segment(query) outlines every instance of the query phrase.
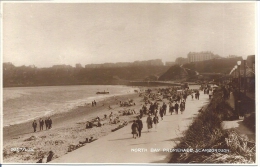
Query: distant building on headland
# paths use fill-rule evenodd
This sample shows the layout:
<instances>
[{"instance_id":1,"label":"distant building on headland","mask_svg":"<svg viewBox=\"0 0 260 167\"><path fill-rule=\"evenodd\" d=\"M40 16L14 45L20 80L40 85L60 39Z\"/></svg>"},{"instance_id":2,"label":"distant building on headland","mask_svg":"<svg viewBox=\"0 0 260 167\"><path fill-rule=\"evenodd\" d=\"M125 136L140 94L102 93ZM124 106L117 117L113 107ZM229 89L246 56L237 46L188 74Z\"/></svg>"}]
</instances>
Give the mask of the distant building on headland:
<instances>
[{"instance_id":1,"label":"distant building on headland","mask_svg":"<svg viewBox=\"0 0 260 167\"><path fill-rule=\"evenodd\" d=\"M191 63L189 62L194 62L208 60L216 58L220 58L220 56L218 55L216 55L211 52L205 51L207 52L189 52L187 58L188 56L188 62Z\"/></svg>"},{"instance_id":2,"label":"distant building on headland","mask_svg":"<svg viewBox=\"0 0 260 167\"><path fill-rule=\"evenodd\" d=\"M176 64L180 65L188 63L188 58L178 57L177 59L176 57L175 64Z\"/></svg>"}]
</instances>

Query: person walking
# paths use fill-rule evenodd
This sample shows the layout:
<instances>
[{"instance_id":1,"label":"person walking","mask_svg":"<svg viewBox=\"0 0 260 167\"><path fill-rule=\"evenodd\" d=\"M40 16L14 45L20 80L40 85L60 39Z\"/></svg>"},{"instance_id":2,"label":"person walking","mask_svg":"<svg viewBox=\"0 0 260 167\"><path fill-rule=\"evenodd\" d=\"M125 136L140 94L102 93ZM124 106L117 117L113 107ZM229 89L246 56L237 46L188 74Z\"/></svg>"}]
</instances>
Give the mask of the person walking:
<instances>
[{"instance_id":1,"label":"person walking","mask_svg":"<svg viewBox=\"0 0 260 167\"><path fill-rule=\"evenodd\" d=\"M184 102L181 102L180 107L181 114L183 114L184 108Z\"/></svg>"},{"instance_id":2,"label":"person walking","mask_svg":"<svg viewBox=\"0 0 260 167\"><path fill-rule=\"evenodd\" d=\"M161 106L160 110L160 114L161 120L163 120L164 112L163 108Z\"/></svg>"},{"instance_id":3,"label":"person walking","mask_svg":"<svg viewBox=\"0 0 260 167\"><path fill-rule=\"evenodd\" d=\"M175 108L176 114L178 114L179 106L179 105L176 101Z\"/></svg>"},{"instance_id":4,"label":"person walking","mask_svg":"<svg viewBox=\"0 0 260 167\"><path fill-rule=\"evenodd\" d=\"M199 99L200 94L198 90L197 94L197 98L199 101Z\"/></svg>"},{"instance_id":5,"label":"person walking","mask_svg":"<svg viewBox=\"0 0 260 167\"><path fill-rule=\"evenodd\" d=\"M148 130L152 128L153 121L151 117L151 114L149 114L147 118L146 124L147 123L148 132L150 131Z\"/></svg>"},{"instance_id":6,"label":"person walking","mask_svg":"<svg viewBox=\"0 0 260 167\"><path fill-rule=\"evenodd\" d=\"M171 116L174 111L174 107L171 102L169 106L169 111L171 114Z\"/></svg>"},{"instance_id":7,"label":"person walking","mask_svg":"<svg viewBox=\"0 0 260 167\"><path fill-rule=\"evenodd\" d=\"M138 133L139 139L141 137L141 133L143 126L142 119L141 121L140 117L137 117L137 121L136 121L138 125Z\"/></svg>"},{"instance_id":8,"label":"person walking","mask_svg":"<svg viewBox=\"0 0 260 167\"><path fill-rule=\"evenodd\" d=\"M34 130L34 132L36 132L37 124L36 120L34 120L32 124L32 126Z\"/></svg>"},{"instance_id":9,"label":"person walking","mask_svg":"<svg viewBox=\"0 0 260 167\"><path fill-rule=\"evenodd\" d=\"M153 122L155 126L155 129L157 129L157 124L159 123L159 119L157 115L155 115L153 119Z\"/></svg>"},{"instance_id":10,"label":"person walking","mask_svg":"<svg viewBox=\"0 0 260 167\"><path fill-rule=\"evenodd\" d=\"M49 129L53 128L52 127L52 119L49 117L48 121L49 125Z\"/></svg>"},{"instance_id":11,"label":"person walking","mask_svg":"<svg viewBox=\"0 0 260 167\"><path fill-rule=\"evenodd\" d=\"M164 113L164 115L166 115L167 105L166 106L165 102L163 102L163 106L162 106Z\"/></svg>"},{"instance_id":12,"label":"person walking","mask_svg":"<svg viewBox=\"0 0 260 167\"><path fill-rule=\"evenodd\" d=\"M44 122L42 118L40 118L39 123L40 127L40 131L43 130Z\"/></svg>"},{"instance_id":13,"label":"person walking","mask_svg":"<svg viewBox=\"0 0 260 167\"><path fill-rule=\"evenodd\" d=\"M137 125L136 120L134 120L132 126L131 126L133 137L133 138L137 139L136 138L138 134L138 123Z\"/></svg>"},{"instance_id":14,"label":"person walking","mask_svg":"<svg viewBox=\"0 0 260 167\"><path fill-rule=\"evenodd\" d=\"M46 130L49 129L49 121L46 117L45 122Z\"/></svg>"}]
</instances>

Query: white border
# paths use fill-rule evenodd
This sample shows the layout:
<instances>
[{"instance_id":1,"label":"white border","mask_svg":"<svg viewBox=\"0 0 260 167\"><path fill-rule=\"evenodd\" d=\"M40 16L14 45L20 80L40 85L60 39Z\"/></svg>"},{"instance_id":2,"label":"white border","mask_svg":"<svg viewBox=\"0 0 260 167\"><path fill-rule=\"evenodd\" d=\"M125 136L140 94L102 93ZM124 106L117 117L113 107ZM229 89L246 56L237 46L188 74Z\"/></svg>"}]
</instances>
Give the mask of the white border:
<instances>
[{"instance_id":1,"label":"white border","mask_svg":"<svg viewBox=\"0 0 260 167\"><path fill-rule=\"evenodd\" d=\"M115 0L89 0L85 1L83 0L79 1L79 0L74 1L70 0L57 0L55 1L1 1L0 6L1 7L0 14L1 18L0 22L1 28L1 45L0 49L1 51L1 62L0 66L1 74L1 84L0 82L1 89L0 93L1 107L0 115L1 125L0 133L1 137L0 158L0 164L10 167L15 166L23 166L29 164L33 164L29 166L39 166L35 163L3 163L3 106L3 65L3 25L3 4L6 3L196 3L194 4L203 3L255 3L255 33L256 35L255 42L256 72L258 72L258 56L259 50L258 46L259 36L259 19L260 13L259 15L260 1L187 1L161 0L163 1L155 0L141 0L143 1L137 0L128 1L124 0L123 1ZM134 166L132 165L139 164L136 166L153 166L158 165L169 166L185 166L189 165L196 166L217 166L221 165L222 166L226 165L231 166L246 166L241 164L185 164L165 163L161 164L141 163L143 164L137 163L101 163L103 164L98 163L92 164L94 163L75 163L71 164L65 163L56 163L60 166L66 165L75 166L81 165L96 166L96 165L100 166L111 165L115 164L118 166L129 165ZM256 166L258 163L257 155L259 150L257 142L258 142L258 134L256 134L256 160L255 164L245 164L248 166ZM258 132L258 126L259 124L257 120L258 116L258 104L256 103L256 132ZM258 95L258 86L256 82L256 89L255 94L256 92L255 98L257 103ZM48 166L54 167L56 165L51 163ZM258 78L256 74L256 80L258 82Z\"/></svg>"}]
</instances>

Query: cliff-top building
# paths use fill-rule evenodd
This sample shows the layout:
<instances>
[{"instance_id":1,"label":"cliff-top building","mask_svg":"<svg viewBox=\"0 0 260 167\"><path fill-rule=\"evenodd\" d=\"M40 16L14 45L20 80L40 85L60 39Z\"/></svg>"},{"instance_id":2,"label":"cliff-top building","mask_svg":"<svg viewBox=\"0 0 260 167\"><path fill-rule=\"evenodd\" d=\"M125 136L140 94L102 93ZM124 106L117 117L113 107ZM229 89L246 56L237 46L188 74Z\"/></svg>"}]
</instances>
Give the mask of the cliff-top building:
<instances>
[{"instance_id":1,"label":"cliff-top building","mask_svg":"<svg viewBox=\"0 0 260 167\"><path fill-rule=\"evenodd\" d=\"M221 57L219 55L215 55L211 52L189 52L187 58L188 56L188 62L191 63L189 62L194 62L208 60L216 58L217 58Z\"/></svg>"}]
</instances>

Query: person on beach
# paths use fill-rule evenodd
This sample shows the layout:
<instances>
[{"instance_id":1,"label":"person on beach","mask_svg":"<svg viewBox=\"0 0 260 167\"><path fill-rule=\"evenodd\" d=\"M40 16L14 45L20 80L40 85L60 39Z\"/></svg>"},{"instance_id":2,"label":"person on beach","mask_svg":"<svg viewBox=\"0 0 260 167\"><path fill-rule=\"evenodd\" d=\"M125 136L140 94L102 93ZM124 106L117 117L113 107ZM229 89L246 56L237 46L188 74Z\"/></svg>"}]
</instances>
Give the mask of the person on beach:
<instances>
[{"instance_id":1,"label":"person on beach","mask_svg":"<svg viewBox=\"0 0 260 167\"><path fill-rule=\"evenodd\" d=\"M164 112L163 108L161 106L160 110L160 114L159 112L161 119L162 120L163 120Z\"/></svg>"},{"instance_id":2,"label":"person on beach","mask_svg":"<svg viewBox=\"0 0 260 167\"><path fill-rule=\"evenodd\" d=\"M148 130L152 128L153 121L151 117L151 114L149 114L147 118L146 124L147 123L148 132L150 131Z\"/></svg>"},{"instance_id":3,"label":"person on beach","mask_svg":"<svg viewBox=\"0 0 260 167\"><path fill-rule=\"evenodd\" d=\"M34 130L34 132L36 132L37 124L36 120L34 120L32 124L32 126Z\"/></svg>"},{"instance_id":4,"label":"person on beach","mask_svg":"<svg viewBox=\"0 0 260 167\"><path fill-rule=\"evenodd\" d=\"M132 126L131 126L133 137L133 138L137 139L136 138L138 134L138 127L139 129L138 125L134 119Z\"/></svg>"},{"instance_id":5,"label":"person on beach","mask_svg":"<svg viewBox=\"0 0 260 167\"><path fill-rule=\"evenodd\" d=\"M193 99L193 93L191 93L192 101Z\"/></svg>"},{"instance_id":6,"label":"person on beach","mask_svg":"<svg viewBox=\"0 0 260 167\"><path fill-rule=\"evenodd\" d=\"M209 99L211 99L213 94L213 93L210 89L209 94Z\"/></svg>"},{"instance_id":7,"label":"person on beach","mask_svg":"<svg viewBox=\"0 0 260 167\"><path fill-rule=\"evenodd\" d=\"M52 127L52 119L49 117L48 121L49 125L49 129L53 128Z\"/></svg>"},{"instance_id":8,"label":"person on beach","mask_svg":"<svg viewBox=\"0 0 260 167\"><path fill-rule=\"evenodd\" d=\"M141 137L141 133L143 126L142 120L139 118L141 117L137 117L137 121L136 122L138 125L138 136Z\"/></svg>"},{"instance_id":9,"label":"person on beach","mask_svg":"<svg viewBox=\"0 0 260 167\"><path fill-rule=\"evenodd\" d=\"M159 123L159 119L157 115L155 115L153 119L153 122L155 126L155 129L157 129L157 124Z\"/></svg>"},{"instance_id":10,"label":"person on beach","mask_svg":"<svg viewBox=\"0 0 260 167\"><path fill-rule=\"evenodd\" d=\"M46 130L49 129L49 122L47 118L46 117L45 122Z\"/></svg>"},{"instance_id":11,"label":"person on beach","mask_svg":"<svg viewBox=\"0 0 260 167\"><path fill-rule=\"evenodd\" d=\"M140 115L140 118L142 118L144 113L143 114L143 109L140 109L140 113L139 111Z\"/></svg>"},{"instance_id":12,"label":"person on beach","mask_svg":"<svg viewBox=\"0 0 260 167\"><path fill-rule=\"evenodd\" d=\"M44 122L42 118L40 118L39 123L40 127L40 131L43 130Z\"/></svg>"},{"instance_id":13,"label":"person on beach","mask_svg":"<svg viewBox=\"0 0 260 167\"><path fill-rule=\"evenodd\" d=\"M92 128L93 126L92 122L87 121L86 125L86 129Z\"/></svg>"},{"instance_id":14,"label":"person on beach","mask_svg":"<svg viewBox=\"0 0 260 167\"><path fill-rule=\"evenodd\" d=\"M185 107L184 106L184 102L181 102L180 107L181 114L183 114L184 109Z\"/></svg>"},{"instance_id":15,"label":"person on beach","mask_svg":"<svg viewBox=\"0 0 260 167\"><path fill-rule=\"evenodd\" d=\"M166 106L165 102L163 102L163 106L162 106L164 113L164 115L166 115L167 105Z\"/></svg>"},{"instance_id":16,"label":"person on beach","mask_svg":"<svg viewBox=\"0 0 260 167\"><path fill-rule=\"evenodd\" d=\"M200 93L199 92L198 90L196 94L197 94L197 99L199 100Z\"/></svg>"},{"instance_id":17,"label":"person on beach","mask_svg":"<svg viewBox=\"0 0 260 167\"><path fill-rule=\"evenodd\" d=\"M93 102L95 107L97 104L95 100L93 100L95 101Z\"/></svg>"},{"instance_id":18,"label":"person on beach","mask_svg":"<svg viewBox=\"0 0 260 167\"><path fill-rule=\"evenodd\" d=\"M113 119L113 112L111 112L111 114L109 116L109 123L112 123Z\"/></svg>"},{"instance_id":19,"label":"person on beach","mask_svg":"<svg viewBox=\"0 0 260 167\"><path fill-rule=\"evenodd\" d=\"M175 105L175 109L177 115L178 113L179 105L176 101Z\"/></svg>"},{"instance_id":20,"label":"person on beach","mask_svg":"<svg viewBox=\"0 0 260 167\"><path fill-rule=\"evenodd\" d=\"M169 110L169 111L171 114L171 116L174 111L174 105L173 107L172 103L170 103Z\"/></svg>"}]
</instances>

